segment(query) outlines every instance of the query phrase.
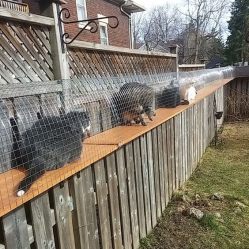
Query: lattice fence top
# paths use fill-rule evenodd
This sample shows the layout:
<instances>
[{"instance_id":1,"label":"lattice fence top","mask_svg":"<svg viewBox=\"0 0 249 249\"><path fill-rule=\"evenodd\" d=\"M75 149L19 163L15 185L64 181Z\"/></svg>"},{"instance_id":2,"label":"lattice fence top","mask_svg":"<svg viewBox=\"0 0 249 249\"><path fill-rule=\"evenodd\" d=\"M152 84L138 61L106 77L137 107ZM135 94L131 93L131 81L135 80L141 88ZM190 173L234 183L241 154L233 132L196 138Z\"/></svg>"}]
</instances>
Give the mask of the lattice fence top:
<instances>
[{"instance_id":1,"label":"lattice fence top","mask_svg":"<svg viewBox=\"0 0 249 249\"><path fill-rule=\"evenodd\" d=\"M51 49L49 39L49 31L47 27L43 27L32 25L32 26L22 23L18 24L14 22L1 21L0 22L0 84L8 84L22 82L31 82L53 80L53 66L51 56Z\"/></svg>"},{"instance_id":2,"label":"lattice fence top","mask_svg":"<svg viewBox=\"0 0 249 249\"><path fill-rule=\"evenodd\" d=\"M71 78L75 77L79 78L100 77L120 77L140 75L154 75L174 71L175 61L175 57L169 57L151 56L144 55L124 53L119 52L97 51L83 49L77 48L68 48L69 65L71 74Z\"/></svg>"}]
</instances>

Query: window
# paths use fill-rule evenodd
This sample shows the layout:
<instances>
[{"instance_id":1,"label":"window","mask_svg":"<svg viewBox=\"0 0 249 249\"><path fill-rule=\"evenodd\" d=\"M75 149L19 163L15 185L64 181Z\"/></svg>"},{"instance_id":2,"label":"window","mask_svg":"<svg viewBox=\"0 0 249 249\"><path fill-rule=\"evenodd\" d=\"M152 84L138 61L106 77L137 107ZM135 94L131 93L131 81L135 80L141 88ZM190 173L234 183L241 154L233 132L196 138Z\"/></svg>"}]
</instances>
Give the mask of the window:
<instances>
[{"instance_id":1,"label":"window","mask_svg":"<svg viewBox=\"0 0 249 249\"><path fill-rule=\"evenodd\" d=\"M107 19L104 15L98 14L97 15L98 18L102 18L103 19L99 19L99 23L100 37L100 43L104 45L109 45L108 36L108 28L107 30L108 22L108 17Z\"/></svg>"},{"instance_id":2,"label":"window","mask_svg":"<svg viewBox=\"0 0 249 249\"><path fill-rule=\"evenodd\" d=\"M107 26L105 25L101 25L100 23L100 34L101 44L108 45L108 41L107 30Z\"/></svg>"},{"instance_id":3,"label":"window","mask_svg":"<svg viewBox=\"0 0 249 249\"><path fill-rule=\"evenodd\" d=\"M78 20L83 20L87 19L86 5L86 1L84 0L76 0L76 4L77 10Z\"/></svg>"}]
</instances>

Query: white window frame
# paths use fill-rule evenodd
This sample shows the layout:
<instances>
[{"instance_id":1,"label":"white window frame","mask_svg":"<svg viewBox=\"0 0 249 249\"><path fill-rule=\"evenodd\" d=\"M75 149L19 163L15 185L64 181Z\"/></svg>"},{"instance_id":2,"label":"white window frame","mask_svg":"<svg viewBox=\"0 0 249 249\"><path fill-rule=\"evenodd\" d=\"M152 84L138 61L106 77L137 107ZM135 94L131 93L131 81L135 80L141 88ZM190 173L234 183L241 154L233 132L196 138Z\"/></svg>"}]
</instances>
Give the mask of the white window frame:
<instances>
[{"instance_id":1,"label":"white window frame","mask_svg":"<svg viewBox=\"0 0 249 249\"><path fill-rule=\"evenodd\" d=\"M108 18L104 19L99 20L99 24L100 36L100 43L103 45L109 45L108 30L108 26L107 28L108 24ZM102 43L101 31L101 27L104 27L105 28L106 36L106 42L107 44ZM100 14L98 14L98 18L101 18L106 17Z\"/></svg>"},{"instance_id":2,"label":"white window frame","mask_svg":"<svg viewBox=\"0 0 249 249\"><path fill-rule=\"evenodd\" d=\"M78 20L87 19L87 11L86 4L86 0L76 0L76 4L77 16ZM84 8L84 12L85 16L84 18L80 17L79 18L79 13L78 9L80 8ZM82 23L78 23L78 27L81 28L83 28L86 24L86 22L80 22ZM80 3L79 2L79 1L83 1L83 5ZM87 26L86 28L91 28Z\"/></svg>"}]
</instances>

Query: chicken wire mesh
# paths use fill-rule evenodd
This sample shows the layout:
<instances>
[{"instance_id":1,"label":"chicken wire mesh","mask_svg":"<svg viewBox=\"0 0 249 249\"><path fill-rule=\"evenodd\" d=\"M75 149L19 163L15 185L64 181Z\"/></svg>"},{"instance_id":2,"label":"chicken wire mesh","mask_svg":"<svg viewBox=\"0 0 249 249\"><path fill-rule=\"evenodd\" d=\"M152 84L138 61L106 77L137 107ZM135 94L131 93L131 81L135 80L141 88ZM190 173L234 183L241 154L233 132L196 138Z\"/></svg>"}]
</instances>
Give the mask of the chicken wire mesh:
<instances>
[{"instance_id":1,"label":"chicken wire mesh","mask_svg":"<svg viewBox=\"0 0 249 249\"><path fill-rule=\"evenodd\" d=\"M76 79L46 82L0 85L0 114L1 118L0 127L1 136L0 149L0 174L19 167L24 168L22 180L14 183L14 196L23 196L38 178L42 177L45 172L62 168L69 163L75 163L60 173L64 175L66 170L71 172L72 168L83 163L91 163L92 158L100 158L104 150L108 150L110 146L118 146L124 135L124 129L119 128L126 126L145 126L153 121L157 108L173 107L182 104L187 104L195 99L187 99L186 92L191 86L195 96L197 90L208 87L212 88L213 83L217 80L234 77L234 70L232 66L218 69L151 75L138 75L123 77ZM1 186L15 180L14 175L12 179L2 179ZM2 190L1 198L3 199L10 194L8 190ZM40 187L47 182L41 181L30 190ZM52 182L53 175L49 178ZM102 133L106 130L110 133Z\"/></svg>"}]
</instances>

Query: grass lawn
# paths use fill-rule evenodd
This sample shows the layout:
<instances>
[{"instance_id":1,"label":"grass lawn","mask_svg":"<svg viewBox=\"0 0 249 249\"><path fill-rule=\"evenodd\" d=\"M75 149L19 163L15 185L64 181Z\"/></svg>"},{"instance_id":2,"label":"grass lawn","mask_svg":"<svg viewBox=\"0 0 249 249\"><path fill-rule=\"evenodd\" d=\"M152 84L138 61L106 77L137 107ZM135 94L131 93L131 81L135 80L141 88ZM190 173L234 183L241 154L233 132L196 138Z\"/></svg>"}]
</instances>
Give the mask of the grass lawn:
<instances>
[{"instance_id":1,"label":"grass lawn","mask_svg":"<svg viewBox=\"0 0 249 249\"><path fill-rule=\"evenodd\" d=\"M209 249L213 248L224 249L249 249L249 123L245 122L241 123L225 124L223 132L220 136L221 142L215 147L208 147L199 164L192 176L179 191L175 193L158 224L153 231L148 237L141 240L141 249L149 248L162 249L160 248L171 249L181 248L192 249ZM204 212L204 216L199 220L189 215L188 211L192 206ZM218 196L216 199L213 194Z\"/></svg>"}]
</instances>

